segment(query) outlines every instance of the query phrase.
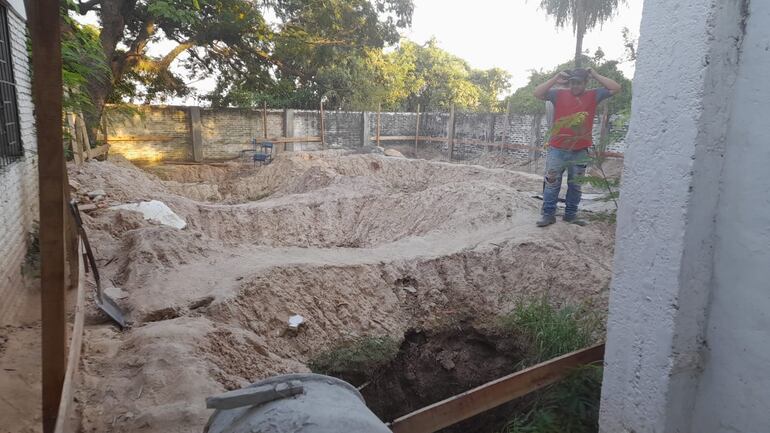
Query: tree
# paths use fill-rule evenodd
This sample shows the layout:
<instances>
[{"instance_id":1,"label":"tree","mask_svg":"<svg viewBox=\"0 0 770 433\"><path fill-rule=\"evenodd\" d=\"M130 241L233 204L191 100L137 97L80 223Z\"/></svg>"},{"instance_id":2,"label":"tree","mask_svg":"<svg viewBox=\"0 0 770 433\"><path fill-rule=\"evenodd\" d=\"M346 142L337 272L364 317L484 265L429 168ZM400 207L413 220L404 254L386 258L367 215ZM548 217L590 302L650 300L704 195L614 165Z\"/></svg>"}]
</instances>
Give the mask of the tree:
<instances>
[{"instance_id":1,"label":"tree","mask_svg":"<svg viewBox=\"0 0 770 433\"><path fill-rule=\"evenodd\" d=\"M533 96L533 92L536 87L554 76L557 72L575 67L574 61L570 60L550 70L544 71L532 70L527 85L516 90L506 101L510 106L512 112L524 114L540 115L545 114L545 107L542 101ZM581 58L583 65L594 68L598 73L614 80L621 84L623 90L613 97L608 99L606 103L610 114L620 113L630 109L632 94L632 83L617 67L620 62L613 60L603 61L604 55L596 55L593 59L585 56Z\"/></svg>"},{"instance_id":2,"label":"tree","mask_svg":"<svg viewBox=\"0 0 770 433\"><path fill-rule=\"evenodd\" d=\"M562 28L570 24L576 37L576 45L574 61L575 67L582 67L583 59L582 53L583 39L588 30L594 28L597 24L601 25L613 16L616 10L620 4L624 4L626 0L540 0L540 8L544 10L547 14L554 17L558 28Z\"/></svg>"},{"instance_id":3,"label":"tree","mask_svg":"<svg viewBox=\"0 0 770 433\"><path fill-rule=\"evenodd\" d=\"M303 88L315 93L324 89L313 89L318 71L342 56L398 42L398 29L410 25L413 8L412 0L161 0L79 0L75 14L96 12L101 24L99 39L109 71L96 80L89 81L87 90L95 110L88 120L92 128L98 124L105 102L123 97L122 92L137 92L141 87L149 98L166 95L183 95L189 91L185 79L216 75L218 79L216 98L237 100L239 84L248 83L254 88L268 88L292 91L292 82L304 84ZM171 41L173 46L160 56L147 55L148 47L160 41ZM178 59L187 76L182 76L170 66ZM264 16L275 17L272 24Z\"/></svg>"}]
</instances>

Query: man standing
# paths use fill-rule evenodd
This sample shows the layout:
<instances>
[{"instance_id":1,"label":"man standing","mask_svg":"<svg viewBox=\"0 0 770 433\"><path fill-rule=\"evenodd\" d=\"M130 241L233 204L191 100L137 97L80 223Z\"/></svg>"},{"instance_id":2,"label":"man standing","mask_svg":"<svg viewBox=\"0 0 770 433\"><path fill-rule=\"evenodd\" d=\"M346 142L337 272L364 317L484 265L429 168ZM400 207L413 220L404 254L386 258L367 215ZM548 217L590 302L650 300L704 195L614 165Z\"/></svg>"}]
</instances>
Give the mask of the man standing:
<instances>
[{"instance_id":1,"label":"man standing","mask_svg":"<svg viewBox=\"0 0 770 433\"><path fill-rule=\"evenodd\" d=\"M537 223L537 227L544 227L554 223L557 203L564 171L567 170L568 180L564 221L581 225L585 224L576 217L581 196L581 185L575 180L585 174L588 151L592 144L592 129L597 106L602 101L619 92L622 88L617 82L599 74L592 69L576 69L574 70L561 72L534 90L534 97L552 102L554 106L554 126L547 153L543 197L542 217ZM587 81L590 75L604 87L596 89L586 90ZM563 85L568 84L568 89L551 89L557 83Z\"/></svg>"}]
</instances>

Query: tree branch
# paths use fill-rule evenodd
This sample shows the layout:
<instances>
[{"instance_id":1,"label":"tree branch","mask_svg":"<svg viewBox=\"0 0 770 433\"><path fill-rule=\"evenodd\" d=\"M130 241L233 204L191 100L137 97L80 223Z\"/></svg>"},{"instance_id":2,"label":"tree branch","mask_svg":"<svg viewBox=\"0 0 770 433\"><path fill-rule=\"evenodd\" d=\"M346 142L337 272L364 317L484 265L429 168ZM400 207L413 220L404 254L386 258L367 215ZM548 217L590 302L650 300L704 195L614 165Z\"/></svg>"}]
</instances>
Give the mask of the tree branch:
<instances>
[{"instance_id":1,"label":"tree branch","mask_svg":"<svg viewBox=\"0 0 770 433\"><path fill-rule=\"evenodd\" d=\"M177 57L183 52L193 47L195 45L191 41L187 41L179 44L162 58L156 62L156 67L159 69L164 69L168 68L175 59Z\"/></svg>"},{"instance_id":2,"label":"tree branch","mask_svg":"<svg viewBox=\"0 0 770 433\"><path fill-rule=\"evenodd\" d=\"M85 2L79 1L78 2L78 10L80 14L84 14L92 10L95 10L96 6L100 6L102 1L103 0L89 0Z\"/></svg>"}]
</instances>

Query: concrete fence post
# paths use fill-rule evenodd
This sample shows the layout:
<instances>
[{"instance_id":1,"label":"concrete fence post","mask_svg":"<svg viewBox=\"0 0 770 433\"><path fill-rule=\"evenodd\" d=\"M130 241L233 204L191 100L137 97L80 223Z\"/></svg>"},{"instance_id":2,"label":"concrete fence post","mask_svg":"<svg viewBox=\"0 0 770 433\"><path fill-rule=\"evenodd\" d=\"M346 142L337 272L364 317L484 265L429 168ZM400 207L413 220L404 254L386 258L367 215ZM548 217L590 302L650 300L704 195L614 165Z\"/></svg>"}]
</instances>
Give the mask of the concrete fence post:
<instances>
[{"instance_id":1,"label":"concrete fence post","mask_svg":"<svg viewBox=\"0 0 770 433\"><path fill-rule=\"evenodd\" d=\"M194 162L200 162L203 160L202 143L202 129L200 107L195 106L193 107L189 107L191 126L191 134L192 154Z\"/></svg>"},{"instance_id":2,"label":"concrete fence post","mask_svg":"<svg viewBox=\"0 0 770 433\"><path fill-rule=\"evenodd\" d=\"M365 111L362 114L362 130L361 134L362 138L362 147L370 146L370 135L369 128L370 130L369 117L369 113Z\"/></svg>"},{"instance_id":3,"label":"concrete fence post","mask_svg":"<svg viewBox=\"0 0 770 433\"><path fill-rule=\"evenodd\" d=\"M289 138L294 137L294 109L284 109L284 137ZM283 151L291 150L292 152L294 149L294 143L284 143L283 147Z\"/></svg>"}]
</instances>

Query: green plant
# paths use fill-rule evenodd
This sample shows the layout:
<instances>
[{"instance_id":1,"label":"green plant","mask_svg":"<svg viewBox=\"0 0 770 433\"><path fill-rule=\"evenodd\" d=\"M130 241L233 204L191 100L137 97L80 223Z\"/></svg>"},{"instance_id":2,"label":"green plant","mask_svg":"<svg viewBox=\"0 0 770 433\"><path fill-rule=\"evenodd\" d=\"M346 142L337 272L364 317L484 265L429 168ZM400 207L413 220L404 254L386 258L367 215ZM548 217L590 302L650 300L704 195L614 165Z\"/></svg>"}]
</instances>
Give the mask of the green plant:
<instances>
[{"instance_id":1,"label":"green plant","mask_svg":"<svg viewBox=\"0 0 770 433\"><path fill-rule=\"evenodd\" d=\"M592 221L608 223L609 224L616 224L617 211L602 211L600 212L595 212L587 213L586 216L587 219Z\"/></svg>"},{"instance_id":2,"label":"green plant","mask_svg":"<svg viewBox=\"0 0 770 433\"><path fill-rule=\"evenodd\" d=\"M598 416L603 368L595 365L589 365L576 369L568 378L538 394L524 413L516 416L503 428L502 433L595 433L598 429Z\"/></svg>"},{"instance_id":3,"label":"green plant","mask_svg":"<svg viewBox=\"0 0 770 433\"><path fill-rule=\"evenodd\" d=\"M308 363L309 367L313 372L330 375L345 373L370 373L372 370L383 366L395 357L399 349L399 343L390 337L375 337L367 336L350 341L317 356Z\"/></svg>"},{"instance_id":4,"label":"green plant","mask_svg":"<svg viewBox=\"0 0 770 433\"><path fill-rule=\"evenodd\" d=\"M567 306L557 308L550 303L546 297L534 301L521 303L508 315L503 317L502 322L503 328L516 333L524 337L528 353L522 363L528 365L539 363L588 346L592 341L599 324L597 316L587 308Z\"/></svg>"},{"instance_id":5,"label":"green plant","mask_svg":"<svg viewBox=\"0 0 770 433\"><path fill-rule=\"evenodd\" d=\"M597 431L599 401L602 375L602 367L589 365L577 369L565 379L535 394L524 410L518 413L506 424L500 433L591 433ZM503 327L524 337L527 355L522 362L522 367L542 362L588 346L594 342L595 336L601 329L600 317L587 306L571 306L555 307L544 297L533 301L520 303L511 313L503 318Z\"/></svg>"}]
</instances>

